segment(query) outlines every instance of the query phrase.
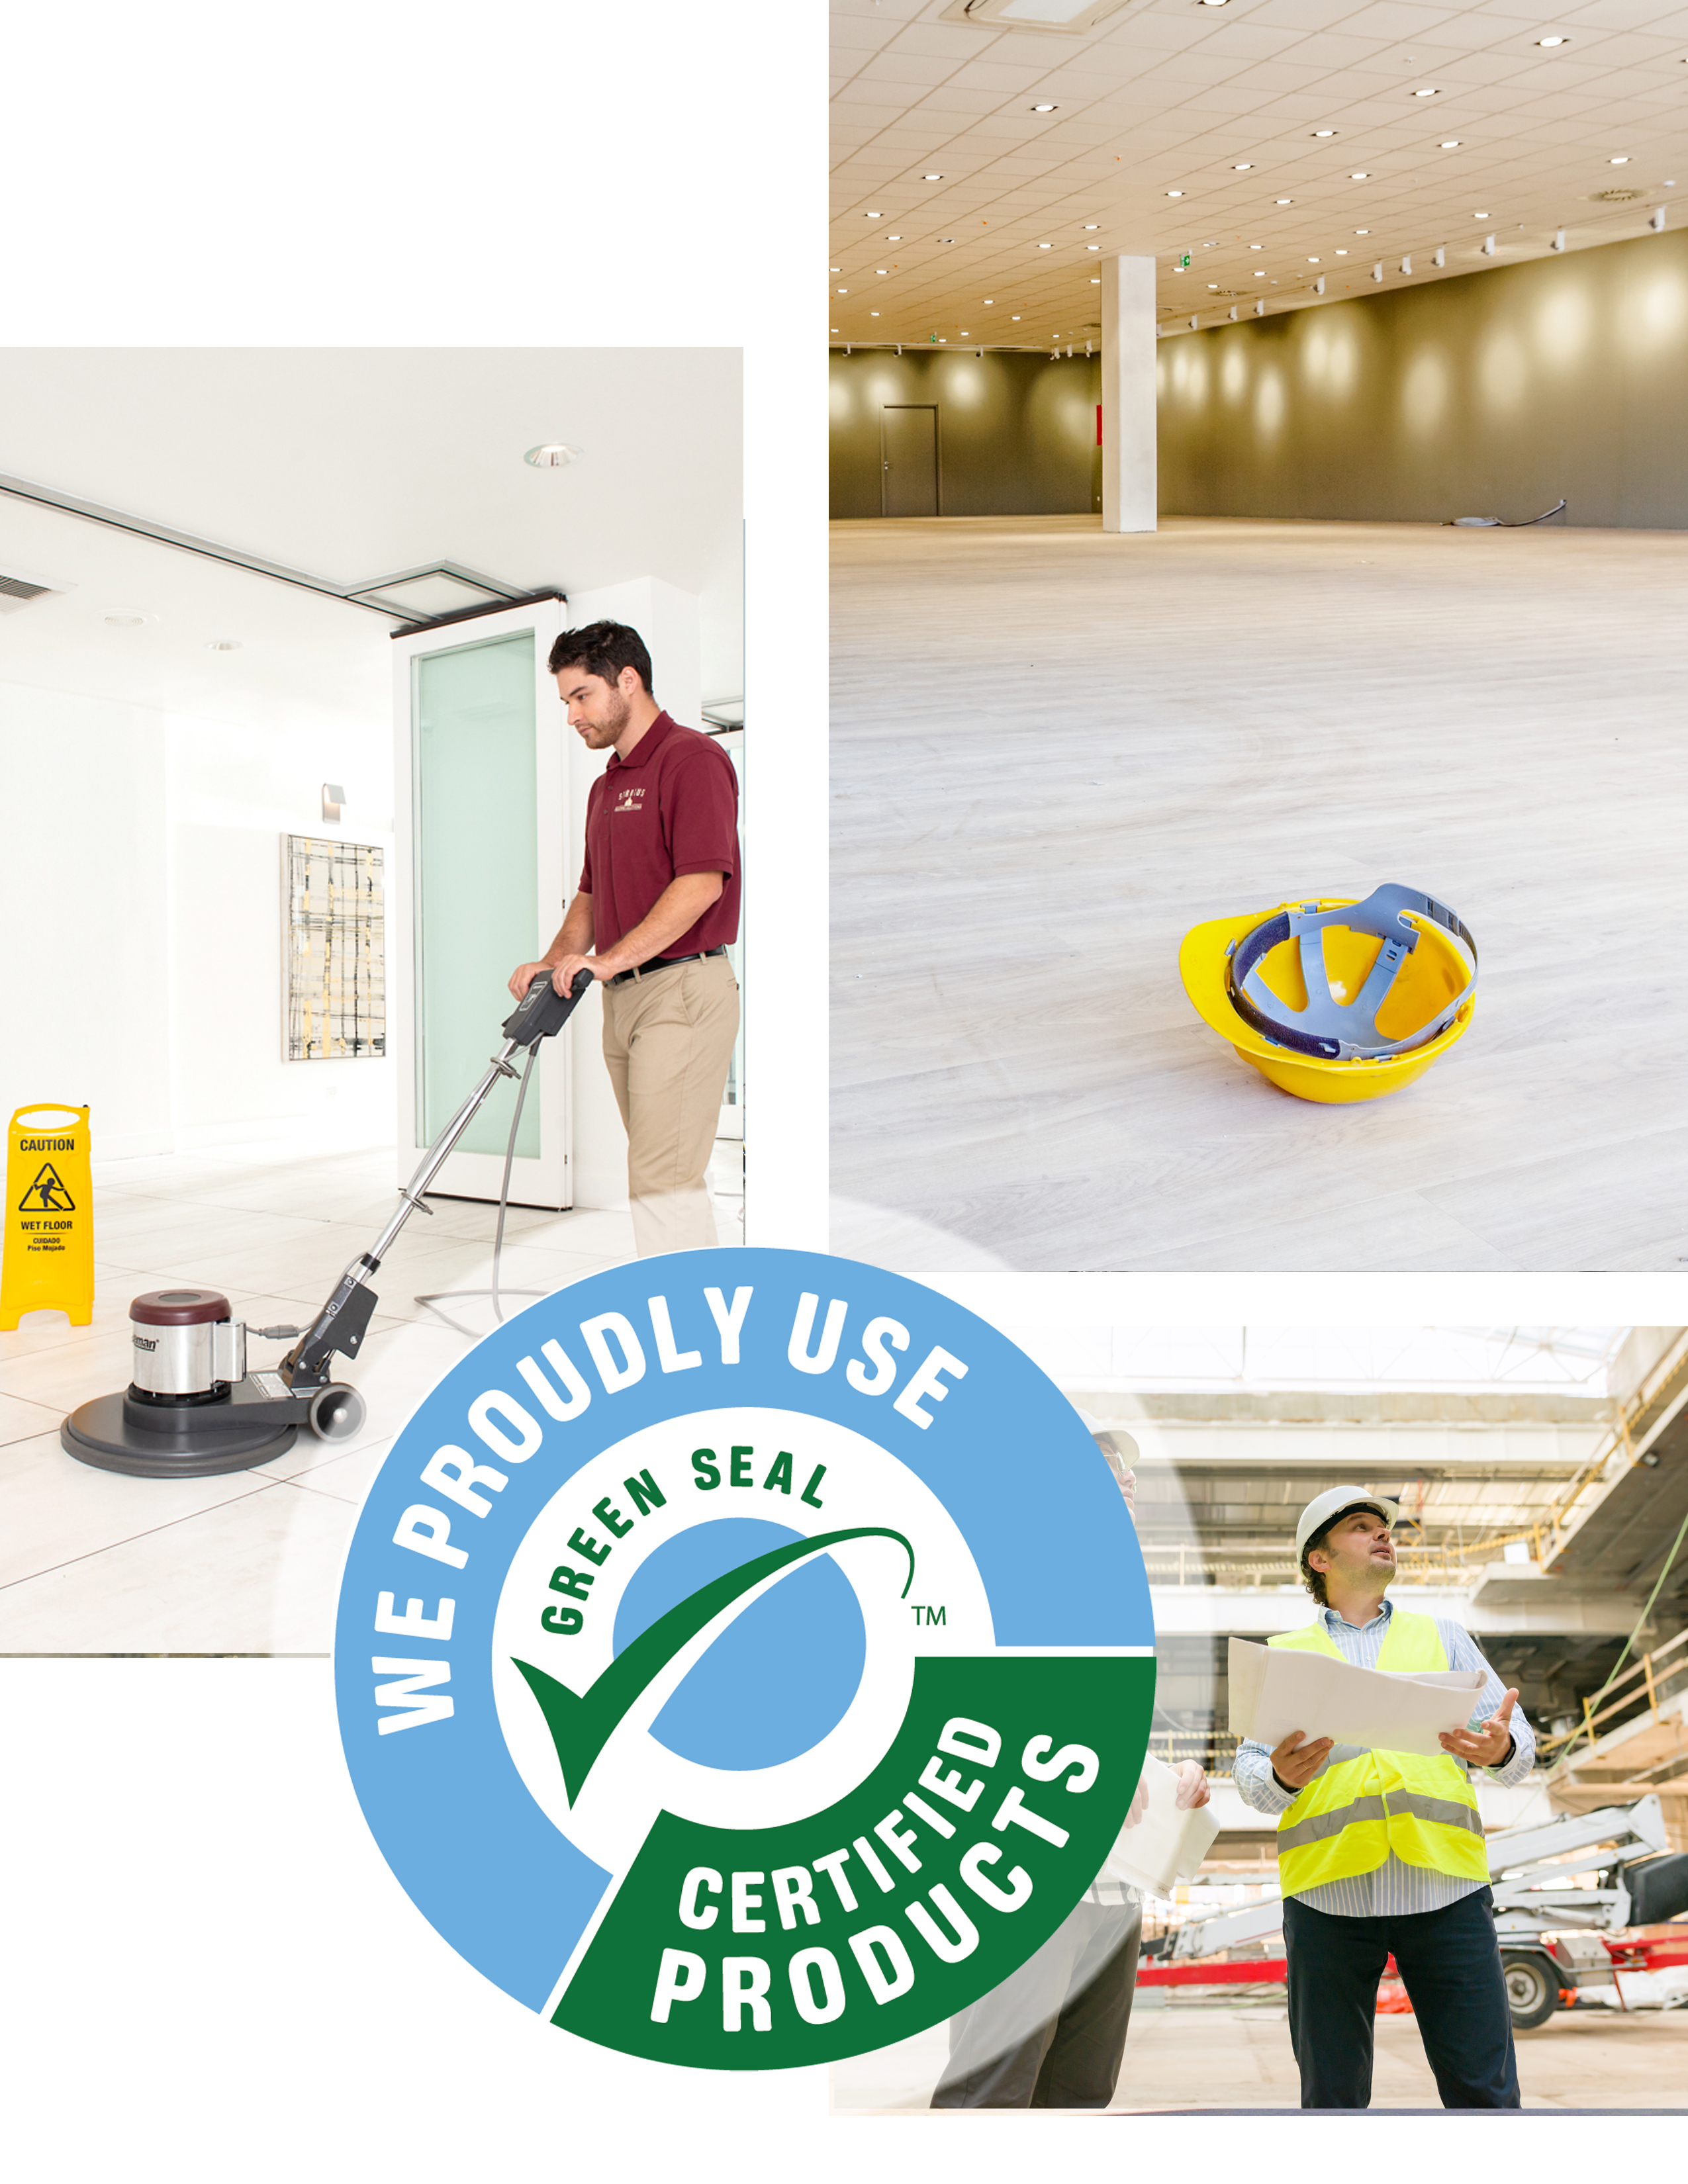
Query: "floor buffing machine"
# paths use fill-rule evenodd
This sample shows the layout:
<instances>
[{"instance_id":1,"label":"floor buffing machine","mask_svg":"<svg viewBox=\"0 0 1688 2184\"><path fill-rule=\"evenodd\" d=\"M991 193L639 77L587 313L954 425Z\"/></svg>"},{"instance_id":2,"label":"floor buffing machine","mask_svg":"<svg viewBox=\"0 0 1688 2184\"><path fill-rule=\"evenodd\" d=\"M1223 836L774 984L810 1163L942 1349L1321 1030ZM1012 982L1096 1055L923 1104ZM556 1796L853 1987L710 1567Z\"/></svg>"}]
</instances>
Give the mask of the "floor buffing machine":
<instances>
[{"instance_id":1,"label":"floor buffing machine","mask_svg":"<svg viewBox=\"0 0 1688 2184\"><path fill-rule=\"evenodd\" d=\"M470 1123L501 1080L519 1075L510 1057L526 1049L515 1120L540 1042L561 1028L593 978L582 969L566 997L558 995L547 972L538 976L502 1027L505 1043L400 1193L400 1203L371 1246L350 1264L309 1328L249 1329L232 1317L227 1299L213 1290L185 1288L156 1290L134 1299L130 1310L135 1376L126 1390L95 1398L72 1412L61 1425L61 1444L72 1457L97 1468L146 1477L193 1477L233 1472L261 1464L291 1448L302 1426L329 1442L352 1439L363 1424L366 1408L357 1390L329 1376L334 1356L357 1357L378 1300L368 1283ZM296 1341L273 1370L248 1371L246 1357L247 1335Z\"/></svg>"}]
</instances>

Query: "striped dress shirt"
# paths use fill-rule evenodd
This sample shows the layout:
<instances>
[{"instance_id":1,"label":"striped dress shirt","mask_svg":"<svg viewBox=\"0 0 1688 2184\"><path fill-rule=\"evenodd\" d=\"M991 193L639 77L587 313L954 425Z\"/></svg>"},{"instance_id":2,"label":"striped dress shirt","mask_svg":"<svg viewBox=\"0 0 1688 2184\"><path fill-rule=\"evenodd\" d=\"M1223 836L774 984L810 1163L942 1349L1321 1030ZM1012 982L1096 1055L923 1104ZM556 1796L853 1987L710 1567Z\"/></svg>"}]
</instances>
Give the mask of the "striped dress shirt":
<instances>
[{"instance_id":1,"label":"striped dress shirt","mask_svg":"<svg viewBox=\"0 0 1688 2184\"><path fill-rule=\"evenodd\" d=\"M1298 1892L1298 1900L1321 1912L1342 1916L1392 1916L1438 1910L1482 1888L1487 1883L1405 1864L1391 1852L1382 1865L1366 1874L1334 1880ZM1258 1812L1276 1816L1288 1809L1298 1793L1281 1788L1272 1769L1269 1747L1245 1738L1240 1746L1234 1765L1234 1780L1245 1803ZM1481 1669L1486 1676L1467 1725L1474 1731L1499 1709L1506 1688L1462 1626L1437 1617L1435 1621L1451 1670ZM1393 1612L1393 1604L1385 1598L1377 1616L1361 1628L1349 1624L1332 1607L1320 1609L1320 1618L1343 1658L1357 1666L1375 1668ZM1523 1782L1533 1766L1535 1738L1520 1708L1515 1706L1510 1723L1515 1749L1506 1762L1484 1771L1494 1780L1508 1788ZM1362 1748L1337 1744L1320 1769L1361 1756ZM1469 1774L1468 1763L1456 1758L1453 1763Z\"/></svg>"}]
</instances>

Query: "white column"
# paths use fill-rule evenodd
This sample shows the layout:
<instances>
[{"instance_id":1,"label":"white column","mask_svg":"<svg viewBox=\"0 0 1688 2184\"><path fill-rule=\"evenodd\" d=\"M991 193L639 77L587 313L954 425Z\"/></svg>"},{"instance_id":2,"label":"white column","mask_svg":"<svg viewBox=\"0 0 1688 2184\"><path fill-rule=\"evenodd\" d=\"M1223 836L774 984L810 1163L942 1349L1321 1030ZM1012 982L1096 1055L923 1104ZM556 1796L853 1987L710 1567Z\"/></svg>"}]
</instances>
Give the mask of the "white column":
<instances>
[{"instance_id":1,"label":"white column","mask_svg":"<svg viewBox=\"0 0 1688 2184\"><path fill-rule=\"evenodd\" d=\"M1152 257L1121 255L1104 262L1102 312L1102 419L1103 529L1109 532L1153 532L1157 528L1156 265Z\"/></svg>"}]
</instances>

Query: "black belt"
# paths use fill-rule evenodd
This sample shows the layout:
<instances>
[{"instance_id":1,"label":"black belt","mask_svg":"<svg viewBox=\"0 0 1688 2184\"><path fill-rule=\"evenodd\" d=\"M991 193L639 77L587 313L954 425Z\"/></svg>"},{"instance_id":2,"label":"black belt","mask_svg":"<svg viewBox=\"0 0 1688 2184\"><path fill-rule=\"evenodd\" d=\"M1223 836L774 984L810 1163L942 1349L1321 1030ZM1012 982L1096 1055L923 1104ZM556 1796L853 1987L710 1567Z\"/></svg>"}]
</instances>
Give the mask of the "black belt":
<instances>
[{"instance_id":1,"label":"black belt","mask_svg":"<svg viewBox=\"0 0 1688 2184\"><path fill-rule=\"evenodd\" d=\"M672 966L725 956L728 950L723 944L706 950L680 957L656 956L635 967L613 975L607 983L616 987L628 980Z\"/></svg>"}]
</instances>

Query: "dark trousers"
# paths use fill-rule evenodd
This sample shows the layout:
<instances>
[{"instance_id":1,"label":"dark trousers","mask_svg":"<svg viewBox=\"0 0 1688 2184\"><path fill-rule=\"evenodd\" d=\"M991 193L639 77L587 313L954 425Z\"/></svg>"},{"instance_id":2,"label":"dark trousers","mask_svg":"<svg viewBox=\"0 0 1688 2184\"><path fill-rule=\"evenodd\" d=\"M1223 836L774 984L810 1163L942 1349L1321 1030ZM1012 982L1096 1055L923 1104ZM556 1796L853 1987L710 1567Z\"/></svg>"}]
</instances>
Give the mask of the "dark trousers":
<instances>
[{"instance_id":1,"label":"dark trousers","mask_svg":"<svg viewBox=\"0 0 1688 2184\"><path fill-rule=\"evenodd\" d=\"M1402 1916L1351 1917L1326 1914L1290 1897L1283 1904L1291 2042L1301 2074L1303 2109L1366 2109L1371 2099L1375 2001L1386 1959L1392 1953L1414 2011L1425 2051L1445 2109L1520 2107L1511 2025L1490 1890L1485 1886L1439 1910Z\"/></svg>"},{"instance_id":2,"label":"dark trousers","mask_svg":"<svg viewBox=\"0 0 1688 2184\"><path fill-rule=\"evenodd\" d=\"M931 2100L933 2108L1107 2108L1117 2083L1135 1986L1141 1929L1140 1907L1080 1903L1045 1945L1016 1973L950 2022L950 2062Z\"/></svg>"}]
</instances>

